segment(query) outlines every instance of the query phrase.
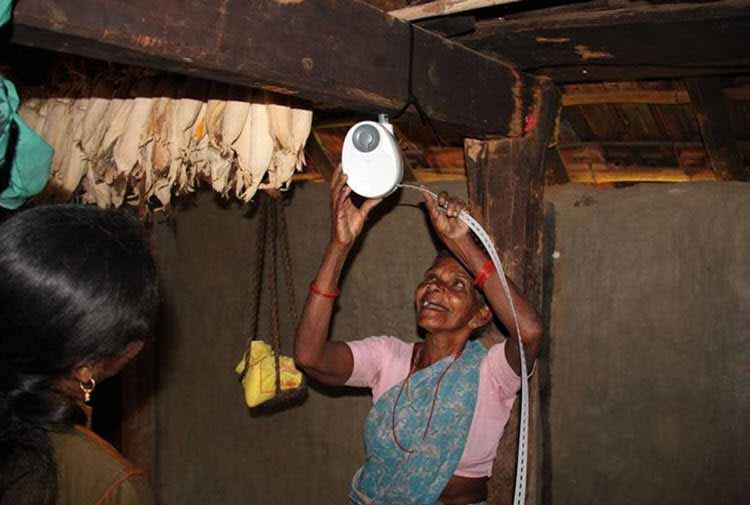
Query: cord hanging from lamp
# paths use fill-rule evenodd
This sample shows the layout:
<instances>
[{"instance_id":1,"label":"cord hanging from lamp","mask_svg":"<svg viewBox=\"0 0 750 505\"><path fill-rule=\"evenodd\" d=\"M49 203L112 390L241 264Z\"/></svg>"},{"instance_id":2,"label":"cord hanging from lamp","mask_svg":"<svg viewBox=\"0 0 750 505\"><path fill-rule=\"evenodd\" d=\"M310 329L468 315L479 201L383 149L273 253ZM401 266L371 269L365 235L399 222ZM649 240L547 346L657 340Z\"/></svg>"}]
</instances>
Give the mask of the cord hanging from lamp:
<instances>
[{"instance_id":1,"label":"cord hanging from lamp","mask_svg":"<svg viewBox=\"0 0 750 505\"><path fill-rule=\"evenodd\" d=\"M253 289L251 296L251 329L247 340L245 353L234 371L239 375L244 391L245 402L249 408L273 412L302 402L306 396L306 387L303 375L296 368L292 358L282 355L280 320L280 301L279 296L280 270L284 271L285 284L287 292L287 304L290 320L295 325L297 317L289 242L283 201L265 196L261 199L259 213L259 228L256 253L256 264ZM264 270L267 270L267 282L270 311L269 325L271 336L270 342L264 341L259 334L259 325L264 287Z\"/></svg>"}]
</instances>

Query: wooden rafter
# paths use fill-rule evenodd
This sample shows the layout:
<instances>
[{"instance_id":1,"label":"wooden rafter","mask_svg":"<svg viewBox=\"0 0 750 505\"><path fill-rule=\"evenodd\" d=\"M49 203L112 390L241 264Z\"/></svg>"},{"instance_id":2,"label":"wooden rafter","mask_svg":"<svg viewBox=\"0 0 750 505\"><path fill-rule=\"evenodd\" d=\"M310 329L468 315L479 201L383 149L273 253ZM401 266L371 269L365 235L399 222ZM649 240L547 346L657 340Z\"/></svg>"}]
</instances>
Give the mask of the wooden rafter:
<instances>
[{"instance_id":1,"label":"wooden rafter","mask_svg":"<svg viewBox=\"0 0 750 505\"><path fill-rule=\"evenodd\" d=\"M224 2L184 2L177 0L162 0L157 9L151 0L114 1L110 0L25 0L17 4L14 12L12 42L100 59L145 66L294 95L321 104L369 112L398 111L409 99L409 76L412 75L412 91L427 114L436 122L461 126L467 133L515 136L521 135L524 105L519 97L532 80L504 61L484 55L418 27L394 19L386 13L361 2L326 0L311 2L267 0L228 0ZM413 59L409 55L413 31Z\"/></svg>"},{"instance_id":2,"label":"wooden rafter","mask_svg":"<svg viewBox=\"0 0 750 505\"><path fill-rule=\"evenodd\" d=\"M750 172L743 165L742 157L728 119L730 114L725 99L723 81L719 78L708 78L704 79L686 79L686 85L694 107L703 140L712 168L719 178L727 180L750 180Z\"/></svg>"},{"instance_id":3,"label":"wooden rafter","mask_svg":"<svg viewBox=\"0 0 750 505\"><path fill-rule=\"evenodd\" d=\"M670 105L686 104L690 103L690 97L685 89L663 90L650 90L646 89L634 90L620 90L616 89L602 90L587 90L579 88L569 90L566 86L561 102L565 106L602 104L647 104Z\"/></svg>"},{"instance_id":4,"label":"wooden rafter","mask_svg":"<svg viewBox=\"0 0 750 505\"><path fill-rule=\"evenodd\" d=\"M431 2L390 11L389 14L396 18L408 21L414 21L433 17L449 15L492 6L515 3L522 0L436 0Z\"/></svg>"},{"instance_id":5,"label":"wooden rafter","mask_svg":"<svg viewBox=\"0 0 750 505\"><path fill-rule=\"evenodd\" d=\"M408 6L409 3L408 0L362 0L365 2L376 7L381 10L385 11L389 11L399 9Z\"/></svg>"},{"instance_id":6,"label":"wooden rafter","mask_svg":"<svg viewBox=\"0 0 750 505\"><path fill-rule=\"evenodd\" d=\"M710 2L692 3L628 2L612 8L568 9L562 12L550 10L548 15L544 10L513 19L494 19L478 23L474 33L458 39L463 43L488 54L502 55L518 64L521 69L549 76L559 83L648 79L708 75L747 73L750 68L750 55L747 51L747 35L750 31L750 0L721 0Z\"/></svg>"},{"instance_id":7,"label":"wooden rafter","mask_svg":"<svg viewBox=\"0 0 750 505\"><path fill-rule=\"evenodd\" d=\"M585 184L608 184L626 182L688 182L715 181L719 180L714 172L709 168L704 168L691 173L687 173L679 168L669 167L633 166L625 168L597 164L592 166L591 170L575 170L567 172L570 182Z\"/></svg>"},{"instance_id":8,"label":"wooden rafter","mask_svg":"<svg viewBox=\"0 0 750 505\"><path fill-rule=\"evenodd\" d=\"M411 171L412 176L411 181L422 183L430 183L454 181L465 181L466 177L465 173L443 173L428 169L416 168ZM293 175L293 181L298 182L326 182L324 176L316 172L304 172Z\"/></svg>"},{"instance_id":9,"label":"wooden rafter","mask_svg":"<svg viewBox=\"0 0 750 505\"><path fill-rule=\"evenodd\" d=\"M308 163L308 170L294 178L300 181L300 176L304 176L308 178L312 174L317 174L327 181L331 181L336 165L332 160L330 156L320 142L319 138L313 131L309 138L305 147L305 152Z\"/></svg>"},{"instance_id":10,"label":"wooden rafter","mask_svg":"<svg viewBox=\"0 0 750 505\"><path fill-rule=\"evenodd\" d=\"M600 143L592 142L559 146L558 150L570 181L579 183L598 184L621 182L667 182L714 181L720 179L709 165L704 147L698 143L646 142L636 142ZM628 159L614 158L607 154L607 150L612 147L621 149L631 153L646 150L673 152L672 163L660 156L649 160L649 164L635 156Z\"/></svg>"},{"instance_id":11,"label":"wooden rafter","mask_svg":"<svg viewBox=\"0 0 750 505\"><path fill-rule=\"evenodd\" d=\"M731 100L740 101L750 101L750 86L743 86L741 87L735 87L725 88L723 91L726 97Z\"/></svg>"}]
</instances>

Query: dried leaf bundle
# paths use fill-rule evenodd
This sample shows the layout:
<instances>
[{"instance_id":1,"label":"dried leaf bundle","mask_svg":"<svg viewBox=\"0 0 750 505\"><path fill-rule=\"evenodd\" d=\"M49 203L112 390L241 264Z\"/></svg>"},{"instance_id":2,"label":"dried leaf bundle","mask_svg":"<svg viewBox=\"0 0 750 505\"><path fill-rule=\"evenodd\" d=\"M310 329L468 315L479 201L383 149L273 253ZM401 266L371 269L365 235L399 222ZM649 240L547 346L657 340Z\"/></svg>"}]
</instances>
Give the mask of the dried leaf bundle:
<instances>
[{"instance_id":1,"label":"dried leaf bundle","mask_svg":"<svg viewBox=\"0 0 750 505\"><path fill-rule=\"evenodd\" d=\"M158 79L135 72L114 76L103 75L91 80L90 87L79 81L67 88L58 86L52 96L37 95L21 104L20 113L55 149L51 179L46 196L61 201L79 195L80 201L102 207L118 207L125 202L146 209L157 209L169 206L173 195L189 194L205 183L224 197L234 197L246 202L251 200L259 189L287 189L295 172L304 166L304 147L312 126L312 111L290 106L287 100L278 100L265 93L254 94L247 89L192 79L165 77Z\"/></svg>"}]
</instances>

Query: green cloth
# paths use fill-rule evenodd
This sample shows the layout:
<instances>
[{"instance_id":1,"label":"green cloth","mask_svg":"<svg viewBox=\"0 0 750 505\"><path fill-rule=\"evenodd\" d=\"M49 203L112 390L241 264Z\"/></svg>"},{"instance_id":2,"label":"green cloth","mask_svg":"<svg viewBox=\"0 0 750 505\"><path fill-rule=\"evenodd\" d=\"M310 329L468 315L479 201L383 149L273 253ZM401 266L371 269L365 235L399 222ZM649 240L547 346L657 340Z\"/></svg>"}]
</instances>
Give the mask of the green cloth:
<instances>
[{"instance_id":1,"label":"green cloth","mask_svg":"<svg viewBox=\"0 0 750 505\"><path fill-rule=\"evenodd\" d=\"M4 25L10 20L12 8L12 0L0 0L0 28Z\"/></svg>"},{"instance_id":2,"label":"green cloth","mask_svg":"<svg viewBox=\"0 0 750 505\"><path fill-rule=\"evenodd\" d=\"M55 459L58 469L58 493L56 505L154 505L153 494L144 473L136 468L109 444L89 430L77 426L71 433L50 433L50 437L55 453Z\"/></svg>"},{"instance_id":3,"label":"green cloth","mask_svg":"<svg viewBox=\"0 0 750 505\"><path fill-rule=\"evenodd\" d=\"M0 78L0 179L4 181L3 189L0 193L0 207L15 209L24 204L28 198L41 192L45 187L50 174L50 167L54 150L17 115L19 99L14 86L10 81Z\"/></svg>"},{"instance_id":4,"label":"green cloth","mask_svg":"<svg viewBox=\"0 0 750 505\"><path fill-rule=\"evenodd\" d=\"M44 189L50 174L50 167L54 150L45 141L24 122L17 112L20 102L15 86L8 80L0 78L0 182L0 207L15 209L24 204L28 198L39 193ZM0 0L0 28L8 22L11 14L12 0Z\"/></svg>"}]
</instances>

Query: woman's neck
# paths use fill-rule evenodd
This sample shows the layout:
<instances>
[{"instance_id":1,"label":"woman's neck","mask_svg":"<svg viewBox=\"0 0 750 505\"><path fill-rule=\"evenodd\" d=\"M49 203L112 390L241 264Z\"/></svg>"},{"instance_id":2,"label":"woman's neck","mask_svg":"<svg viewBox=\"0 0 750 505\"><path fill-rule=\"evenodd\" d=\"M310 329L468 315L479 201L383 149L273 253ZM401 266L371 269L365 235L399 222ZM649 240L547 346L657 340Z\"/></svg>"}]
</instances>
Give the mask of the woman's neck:
<instances>
[{"instance_id":1,"label":"woman's neck","mask_svg":"<svg viewBox=\"0 0 750 505\"><path fill-rule=\"evenodd\" d=\"M459 355L463 350L468 340L468 335L443 335L434 333L428 335L424 343L420 356L418 367L421 368L429 366L451 355Z\"/></svg>"}]
</instances>

